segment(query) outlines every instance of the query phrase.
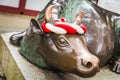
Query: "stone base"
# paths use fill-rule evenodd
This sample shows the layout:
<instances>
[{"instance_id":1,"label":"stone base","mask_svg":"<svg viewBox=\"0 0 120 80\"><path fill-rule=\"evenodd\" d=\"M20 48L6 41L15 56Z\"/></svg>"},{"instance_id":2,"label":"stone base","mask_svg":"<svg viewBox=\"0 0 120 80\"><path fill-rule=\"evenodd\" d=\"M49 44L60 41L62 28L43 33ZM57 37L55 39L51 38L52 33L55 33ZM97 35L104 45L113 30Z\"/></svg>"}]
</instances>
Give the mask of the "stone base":
<instances>
[{"instance_id":1,"label":"stone base","mask_svg":"<svg viewBox=\"0 0 120 80\"><path fill-rule=\"evenodd\" d=\"M99 71L101 72L99 72L94 76L90 78L82 78L79 76L72 74L68 73L64 74L51 71L47 70L43 70L43 69L37 67L29 62L22 56L21 56L19 52L18 53L19 48L10 44L9 39L10 35L14 34L14 32L10 33L2 34L0 38L0 62L2 65L3 70L5 75L7 79L8 80L120 80L120 75L112 72L108 69L104 68Z\"/></svg>"}]
</instances>

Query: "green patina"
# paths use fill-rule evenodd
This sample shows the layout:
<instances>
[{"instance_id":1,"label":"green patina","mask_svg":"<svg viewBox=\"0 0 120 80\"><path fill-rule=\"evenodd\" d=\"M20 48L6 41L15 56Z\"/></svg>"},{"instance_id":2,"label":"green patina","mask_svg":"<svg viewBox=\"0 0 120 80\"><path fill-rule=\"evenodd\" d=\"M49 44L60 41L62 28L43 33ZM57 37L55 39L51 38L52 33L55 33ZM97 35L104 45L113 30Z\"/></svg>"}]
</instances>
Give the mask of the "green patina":
<instances>
[{"instance_id":1,"label":"green patina","mask_svg":"<svg viewBox=\"0 0 120 80\"><path fill-rule=\"evenodd\" d=\"M69 0L67 4L67 6L66 4L59 15L60 17L64 17L68 20L67 21L71 23L74 22L76 17L75 17L77 13L79 13L81 9L80 10L81 6L82 6L87 3L84 2L90 3L88 4L92 4L87 0ZM37 17L37 21L38 19L39 23L42 23L45 19L44 20L45 13L44 15L46 7L44 10L40 12L40 13ZM48 3L51 4L51 3L52 2Z\"/></svg>"},{"instance_id":2,"label":"green patina","mask_svg":"<svg viewBox=\"0 0 120 80\"><path fill-rule=\"evenodd\" d=\"M35 34L32 35L28 37L30 38L26 37L28 38L25 37L23 38L21 46L20 53L24 56L34 64L35 64L40 67L45 68L43 67L48 67L44 61L42 57L43 56L41 56L38 54L36 54L40 52L38 52L39 50L39 42L40 38L39 40L39 35L33 35ZM42 46L42 45L41 44L41 46Z\"/></svg>"},{"instance_id":3,"label":"green patina","mask_svg":"<svg viewBox=\"0 0 120 80\"><path fill-rule=\"evenodd\" d=\"M116 44L115 53L118 54L114 56L116 56L120 55L119 53L120 51L119 49L120 43L119 39L120 41L120 21L119 19L116 23L115 21L115 40L116 38L115 43Z\"/></svg>"},{"instance_id":4,"label":"green patina","mask_svg":"<svg viewBox=\"0 0 120 80\"><path fill-rule=\"evenodd\" d=\"M116 22L115 25L115 31L116 39L116 43L119 43L120 31L120 20Z\"/></svg>"},{"instance_id":5,"label":"green patina","mask_svg":"<svg viewBox=\"0 0 120 80\"><path fill-rule=\"evenodd\" d=\"M63 9L62 14L61 12L60 17L65 17L66 18L68 22L73 23L75 21L76 17L75 17L80 11L81 9L82 11L81 7L82 9L81 5L82 6L87 3L84 3L89 1L87 0L69 0L69 1L65 7Z\"/></svg>"}]
</instances>

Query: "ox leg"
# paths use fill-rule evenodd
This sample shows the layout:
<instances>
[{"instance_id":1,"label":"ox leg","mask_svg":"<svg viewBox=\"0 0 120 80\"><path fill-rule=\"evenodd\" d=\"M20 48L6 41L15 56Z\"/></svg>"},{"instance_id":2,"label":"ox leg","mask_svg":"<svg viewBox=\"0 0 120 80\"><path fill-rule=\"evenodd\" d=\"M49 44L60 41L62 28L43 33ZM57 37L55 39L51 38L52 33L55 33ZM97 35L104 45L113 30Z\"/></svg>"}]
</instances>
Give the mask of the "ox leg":
<instances>
[{"instance_id":1,"label":"ox leg","mask_svg":"<svg viewBox=\"0 0 120 80\"><path fill-rule=\"evenodd\" d=\"M10 43L11 43L16 46L20 46L22 40L24 35L26 34L26 31L23 32L14 34L10 37Z\"/></svg>"},{"instance_id":2,"label":"ox leg","mask_svg":"<svg viewBox=\"0 0 120 80\"><path fill-rule=\"evenodd\" d=\"M120 55L119 57L115 58L111 61L109 66L110 70L119 74L120 74Z\"/></svg>"}]
</instances>

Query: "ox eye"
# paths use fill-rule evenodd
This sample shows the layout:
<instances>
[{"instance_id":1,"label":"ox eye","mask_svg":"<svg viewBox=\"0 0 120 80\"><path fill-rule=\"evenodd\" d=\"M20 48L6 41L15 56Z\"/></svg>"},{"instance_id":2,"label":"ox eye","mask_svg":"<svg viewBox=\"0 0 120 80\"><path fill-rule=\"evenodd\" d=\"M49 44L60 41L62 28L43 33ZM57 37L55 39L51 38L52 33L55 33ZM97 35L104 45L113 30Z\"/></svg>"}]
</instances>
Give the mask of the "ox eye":
<instances>
[{"instance_id":1,"label":"ox eye","mask_svg":"<svg viewBox=\"0 0 120 80\"><path fill-rule=\"evenodd\" d=\"M58 45L63 46L61 47L68 46L69 45L67 41L63 38L59 38L57 41Z\"/></svg>"},{"instance_id":2,"label":"ox eye","mask_svg":"<svg viewBox=\"0 0 120 80\"><path fill-rule=\"evenodd\" d=\"M58 41L63 44L66 43L65 39L62 38Z\"/></svg>"}]
</instances>

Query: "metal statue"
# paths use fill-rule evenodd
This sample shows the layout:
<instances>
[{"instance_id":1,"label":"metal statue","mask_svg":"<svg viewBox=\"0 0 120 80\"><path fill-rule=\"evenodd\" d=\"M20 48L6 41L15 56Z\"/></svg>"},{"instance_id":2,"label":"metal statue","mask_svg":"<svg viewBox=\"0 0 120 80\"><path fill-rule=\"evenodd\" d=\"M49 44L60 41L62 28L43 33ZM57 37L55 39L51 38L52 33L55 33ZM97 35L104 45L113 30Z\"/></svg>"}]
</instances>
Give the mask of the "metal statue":
<instances>
[{"instance_id":1,"label":"metal statue","mask_svg":"<svg viewBox=\"0 0 120 80\"><path fill-rule=\"evenodd\" d=\"M99 67L102 67L109 63L110 67L110 69L118 73L120 73L119 64L120 64L120 60L118 61L118 57L117 60L118 62L114 61L113 60L118 56L119 48L119 36L120 18L120 14L108 11L87 0L51 0L35 19L31 19L30 25L28 29L25 31L21 33L15 34L11 36L10 41L12 44L20 46L20 53L31 62L36 65L42 68L45 68L55 70L62 72L67 72L74 73L83 77L87 77L95 75L99 70Z\"/></svg>"}]
</instances>

